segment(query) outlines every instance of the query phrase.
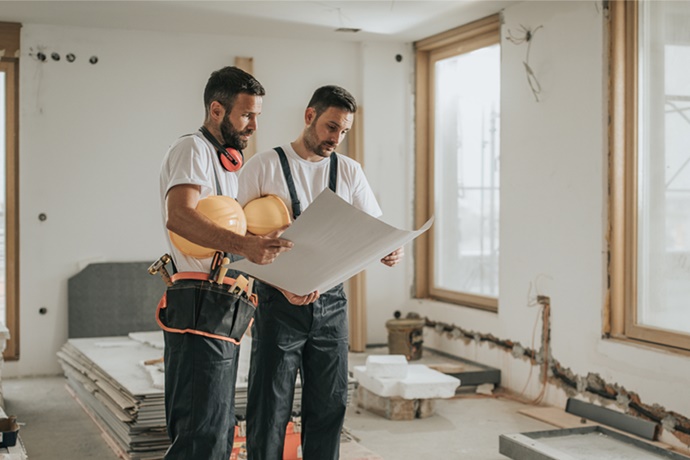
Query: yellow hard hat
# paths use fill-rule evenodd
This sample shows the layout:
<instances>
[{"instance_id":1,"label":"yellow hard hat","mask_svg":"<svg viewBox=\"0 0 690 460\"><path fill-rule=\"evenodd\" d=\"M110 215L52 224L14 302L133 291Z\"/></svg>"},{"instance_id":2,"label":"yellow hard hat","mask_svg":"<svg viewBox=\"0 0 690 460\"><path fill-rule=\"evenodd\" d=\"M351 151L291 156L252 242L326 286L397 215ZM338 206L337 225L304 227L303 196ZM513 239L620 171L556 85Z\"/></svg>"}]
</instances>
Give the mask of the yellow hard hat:
<instances>
[{"instance_id":1,"label":"yellow hard hat","mask_svg":"<svg viewBox=\"0 0 690 460\"><path fill-rule=\"evenodd\" d=\"M247 230L256 235L265 235L280 228L291 223L291 218L288 209L282 199L275 195L266 195L255 199L246 204L244 208L247 224Z\"/></svg>"},{"instance_id":2,"label":"yellow hard hat","mask_svg":"<svg viewBox=\"0 0 690 460\"><path fill-rule=\"evenodd\" d=\"M247 222L242 208L236 200L226 196L219 195L217 196L210 196L200 200L197 205L196 210L218 225L235 233L244 236L247 230ZM208 248L195 244L171 231L169 231L171 241L183 254L200 259L211 257L216 251L216 249Z\"/></svg>"}]
</instances>

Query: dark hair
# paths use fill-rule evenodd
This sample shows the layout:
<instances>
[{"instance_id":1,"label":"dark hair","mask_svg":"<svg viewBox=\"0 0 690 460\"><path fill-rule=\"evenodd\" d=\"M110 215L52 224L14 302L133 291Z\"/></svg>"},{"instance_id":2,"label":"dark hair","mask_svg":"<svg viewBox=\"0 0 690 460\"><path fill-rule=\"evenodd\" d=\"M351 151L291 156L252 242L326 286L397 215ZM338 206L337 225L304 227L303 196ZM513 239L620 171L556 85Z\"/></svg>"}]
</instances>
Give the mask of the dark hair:
<instances>
[{"instance_id":1,"label":"dark hair","mask_svg":"<svg viewBox=\"0 0 690 460\"><path fill-rule=\"evenodd\" d=\"M315 109L317 118L325 111L329 108L334 107L346 110L351 113L356 113L357 109L357 105L354 97L348 91L341 87L333 85L328 85L319 88L315 91L307 106Z\"/></svg>"},{"instance_id":2,"label":"dark hair","mask_svg":"<svg viewBox=\"0 0 690 460\"><path fill-rule=\"evenodd\" d=\"M230 111L237 95L241 93L260 96L266 95L263 87L253 76L242 70L233 66L228 66L213 72L207 82L204 92L204 103L207 115L208 115L211 103L216 100L223 105L227 111Z\"/></svg>"}]
</instances>

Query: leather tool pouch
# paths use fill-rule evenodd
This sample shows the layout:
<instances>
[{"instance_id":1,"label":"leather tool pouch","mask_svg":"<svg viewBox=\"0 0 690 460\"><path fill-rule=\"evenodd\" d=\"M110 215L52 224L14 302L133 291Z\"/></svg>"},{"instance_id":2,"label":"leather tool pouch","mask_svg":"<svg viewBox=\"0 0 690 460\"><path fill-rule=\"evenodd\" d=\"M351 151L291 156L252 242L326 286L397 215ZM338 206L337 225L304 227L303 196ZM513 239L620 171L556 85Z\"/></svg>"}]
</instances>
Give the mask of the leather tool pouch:
<instances>
[{"instance_id":1,"label":"leather tool pouch","mask_svg":"<svg viewBox=\"0 0 690 460\"><path fill-rule=\"evenodd\" d=\"M238 343L252 322L255 309L255 304L244 295L239 295L228 292L228 286L224 284L220 285L206 281L192 280L178 280L166 291L158 305L156 317L159 326L165 331L179 333L191 333Z\"/></svg>"}]
</instances>

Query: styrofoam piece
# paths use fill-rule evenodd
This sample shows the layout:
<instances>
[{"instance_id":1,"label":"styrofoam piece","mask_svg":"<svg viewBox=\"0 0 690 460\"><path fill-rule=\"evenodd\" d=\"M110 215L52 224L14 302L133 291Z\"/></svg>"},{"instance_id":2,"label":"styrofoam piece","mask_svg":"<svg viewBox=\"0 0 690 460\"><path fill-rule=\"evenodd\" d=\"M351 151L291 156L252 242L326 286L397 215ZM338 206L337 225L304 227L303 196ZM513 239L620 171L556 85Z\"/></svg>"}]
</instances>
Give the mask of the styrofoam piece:
<instances>
[{"instance_id":1,"label":"styrofoam piece","mask_svg":"<svg viewBox=\"0 0 690 460\"><path fill-rule=\"evenodd\" d=\"M376 395L387 397L398 396L398 385L401 380L400 379L396 379L373 377L367 374L366 366L353 366L353 376L358 380L359 384Z\"/></svg>"},{"instance_id":2,"label":"styrofoam piece","mask_svg":"<svg viewBox=\"0 0 690 460\"><path fill-rule=\"evenodd\" d=\"M366 366L353 366L353 375L363 387L377 395L385 397L401 397L405 399L424 399L447 398L453 397L457 388L461 383L459 379L434 370L424 365L408 365L407 377L400 379L383 378L370 376L367 372Z\"/></svg>"},{"instance_id":3,"label":"styrofoam piece","mask_svg":"<svg viewBox=\"0 0 690 460\"><path fill-rule=\"evenodd\" d=\"M417 399L448 398L453 397L457 388L461 383L459 379L442 373L432 369L424 365L410 365L408 371L408 376L400 382L400 396L406 399Z\"/></svg>"},{"instance_id":4,"label":"styrofoam piece","mask_svg":"<svg viewBox=\"0 0 690 460\"><path fill-rule=\"evenodd\" d=\"M399 379L403 379L407 376L408 368L408 363L405 355L371 355L367 357L365 366L367 375L373 377Z\"/></svg>"}]
</instances>

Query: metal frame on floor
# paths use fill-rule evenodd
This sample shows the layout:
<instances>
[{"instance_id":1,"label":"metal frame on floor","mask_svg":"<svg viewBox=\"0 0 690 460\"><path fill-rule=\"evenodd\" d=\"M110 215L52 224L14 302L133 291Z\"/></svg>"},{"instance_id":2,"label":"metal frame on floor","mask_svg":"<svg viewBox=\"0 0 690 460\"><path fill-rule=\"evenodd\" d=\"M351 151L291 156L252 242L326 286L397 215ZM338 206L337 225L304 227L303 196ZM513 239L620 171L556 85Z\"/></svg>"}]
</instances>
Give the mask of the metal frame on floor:
<instances>
[{"instance_id":1,"label":"metal frame on floor","mask_svg":"<svg viewBox=\"0 0 690 460\"><path fill-rule=\"evenodd\" d=\"M649 460L656 459L688 460L688 457L648 443L642 440L630 437L599 425L582 427L513 434L504 434L499 436L499 453L513 460L575 460L581 458L539 441L545 439L578 435L585 435L596 433L608 436L617 442L634 446L650 454Z\"/></svg>"}]
</instances>

